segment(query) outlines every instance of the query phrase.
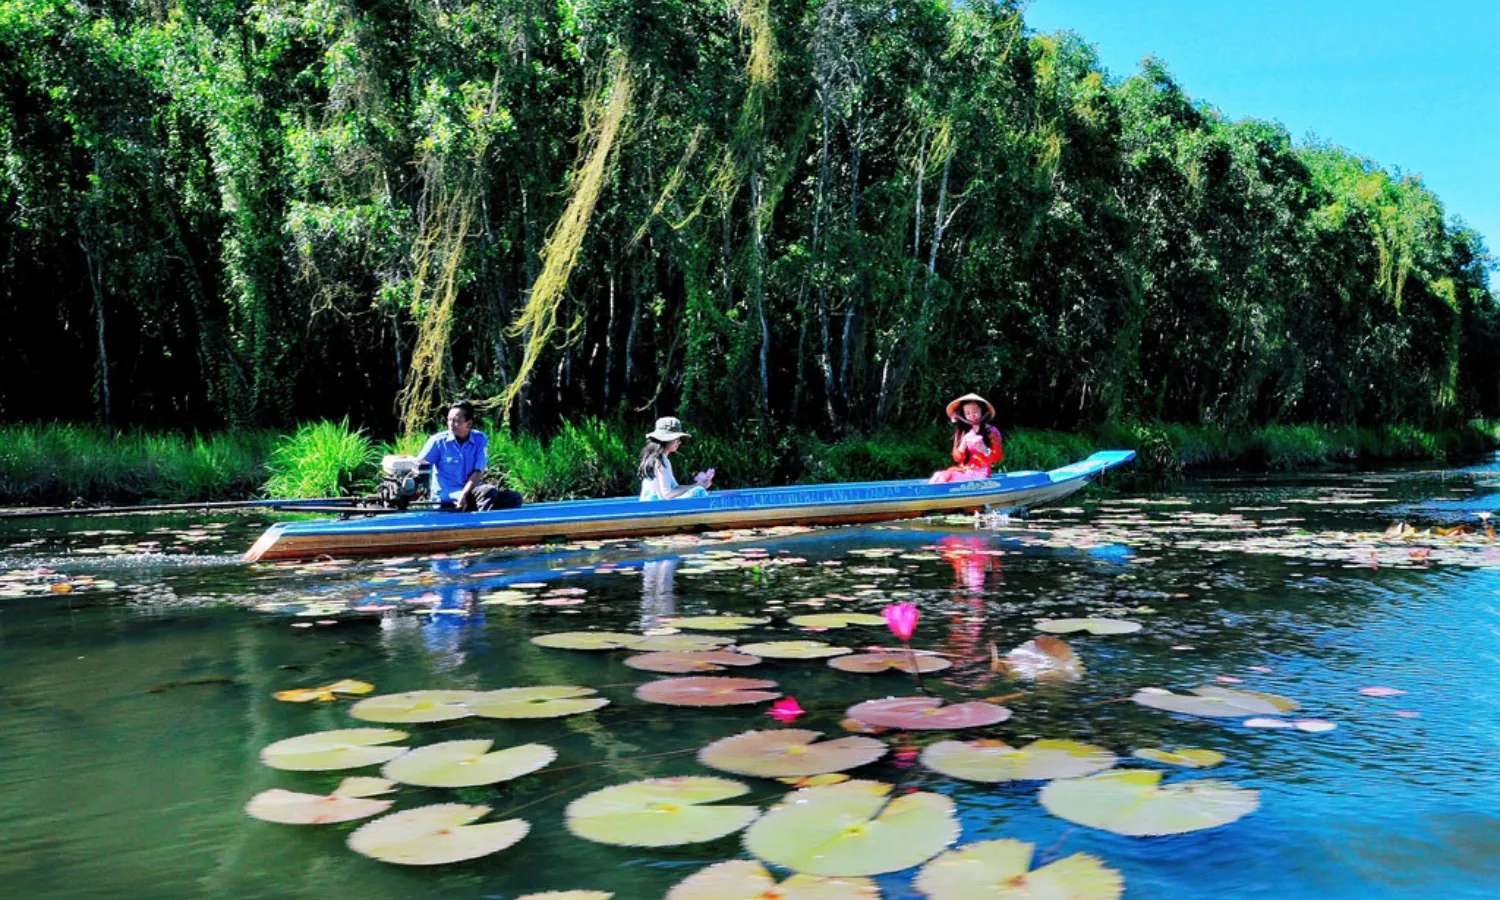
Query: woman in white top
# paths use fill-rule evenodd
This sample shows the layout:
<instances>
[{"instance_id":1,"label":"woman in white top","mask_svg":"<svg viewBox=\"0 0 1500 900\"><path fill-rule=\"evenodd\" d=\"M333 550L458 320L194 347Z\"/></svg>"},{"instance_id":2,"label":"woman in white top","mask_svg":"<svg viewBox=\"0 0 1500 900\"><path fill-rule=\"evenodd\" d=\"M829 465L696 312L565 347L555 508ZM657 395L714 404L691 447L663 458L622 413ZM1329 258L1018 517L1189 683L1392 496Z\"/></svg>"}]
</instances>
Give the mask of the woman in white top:
<instances>
[{"instance_id":1,"label":"woman in white top","mask_svg":"<svg viewBox=\"0 0 1500 900\"><path fill-rule=\"evenodd\" d=\"M655 429L647 435L647 441L641 453L639 471L641 479L641 491L639 499L644 501L699 498L706 496L714 474L711 468L694 476L694 485L680 486L677 482L668 456L678 449L683 438L691 436L683 431L681 421L674 417L664 417L657 420Z\"/></svg>"}]
</instances>

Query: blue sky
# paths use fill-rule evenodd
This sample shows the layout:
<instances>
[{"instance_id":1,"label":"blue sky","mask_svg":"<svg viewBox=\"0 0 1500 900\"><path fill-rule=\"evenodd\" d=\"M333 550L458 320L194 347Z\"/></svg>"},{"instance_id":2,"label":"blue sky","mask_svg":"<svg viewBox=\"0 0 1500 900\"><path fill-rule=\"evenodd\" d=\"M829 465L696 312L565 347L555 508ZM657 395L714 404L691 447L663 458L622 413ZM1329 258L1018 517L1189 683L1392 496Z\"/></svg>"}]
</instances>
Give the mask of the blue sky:
<instances>
[{"instance_id":1,"label":"blue sky","mask_svg":"<svg viewBox=\"0 0 1500 900\"><path fill-rule=\"evenodd\" d=\"M1238 0L1032 0L1024 17L1034 31L1073 30L1095 46L1106 69L1116 78L1132 74L1146 55L1159 57L1186 92L1234 118L1251 117L1279 121L1300 142L1314 136L1340 145L1387 168L1418 176L1440 197L1450 218L1456 216L1481 233L1492 255L1500 256L1500 0L1360 0ZM1500 273L1491 272L1491 286L1500 286Z\"/></svg>"}]
</instances>

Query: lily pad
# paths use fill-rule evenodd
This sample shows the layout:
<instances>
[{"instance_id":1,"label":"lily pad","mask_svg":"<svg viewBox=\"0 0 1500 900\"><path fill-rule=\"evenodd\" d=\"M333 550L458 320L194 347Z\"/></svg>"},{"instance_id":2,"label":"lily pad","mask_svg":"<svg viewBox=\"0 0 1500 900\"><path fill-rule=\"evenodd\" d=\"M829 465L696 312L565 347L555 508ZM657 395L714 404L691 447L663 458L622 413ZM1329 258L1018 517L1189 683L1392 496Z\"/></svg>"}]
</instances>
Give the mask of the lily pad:
<instances>
[{"instance_id":1,"label":"lily pad","mask_svg":"<svg viewBox=\"0 0 1500 900\"><path fill-rule=\"evenodd\" d=\"M1083 663L1069 644L1061 639L1047 635L1043 635L1023 643L995 662L992 669L1017 678L1042 681L1081 681L1086 671Z\"/></svg>"},{"instance_id":2,"label":"lily pad","mask_svg":"<svg viewBox=\"0 0 1500 900\"><path fill-rule=\"evenodd\" d=\"M837 629L853 625L868 626L885 626L885 621L882 616L868 613L822 613L793 616L788 621L791 625L804 628Z\"/></svg>"},{"instance_id":3,"label":"lily pad","mask_svg":"<svg viewBox=\"0 0 1500 900\"><path fill-rule=\"evenodd\" d=\"M469 739L444 742L414 749L388 762L382 769L382 775L395 781L416 786L453 788L485 785L513 779L545 767L557 757L556 751L547 745L532 743L490 752L494 742L489 739Z\"/></svg>"},{"instance_id":4,"label":"lily pad","mask_svg":"<svg viewBox=\"0 0 1500 900\"><path fill-rule=\"evenodd\" d=\"M516 898L516 900L610 900L615 896L613 892L580 889L577 890L549 891L537 893L530 893Z\"/></svg>"},{"instance_id":5,"label":"lily pad","mask_svg":"<svg viewBox=\"0 0 1500 900\"><path fill-rule=\"evenodd\" d=\"M642 635L628 633L603 631L595 632L562 632L536 636L530 639L532 644L548 648L592 651L620 649L632 646L642 639Z\"/></svg>"},{"instance_id":6,"label":"lily pad","mask_svg":"<svg viewBox=\"0 0 1500 900\"><path fill-rule=\"evenodd\" d=\"M749 828L744 841L747 849L762 860L803 873L827 876L861 876L896 871L925 862L958 837L960 831L952 800L940 794L919 791L891 797L892 785L866 780L853 780L839 784L808 788L790 793Z\"/></svg>"},{"instance_id":7,"label":"lily pad","mask_svg":"<svg viewBox=\"0 0 1500 900\"><path fill-rule=\"evenodd\" d=\"M788 640L741 645L738 649L742 652L765 658L790 659L801 659L822 658L848 654L852 652L850 648L830 645L824 642L808 640Z\"/></svg>"},{"instance_id":8,"label":"lily pad","mask_svg":"<svg viewBox=\"0 0 1500 900\"><path fill-rule=\"evenodd\" d=\"M402 724L447 721L465 718L473 714L466 703L479 695L476 691L458 690L420 690L377 696L355 703L349 711L352 716L367 721Z\"/></svg>"},{"instance_id":9,"label":"lily pad","mask_svg":"<svg viewBox=\"0 0 1500 900\"><path fill-rule=\"evenodd\" d=\"M1157 748L1142 748L1134 751L1133 757L1189 768L1204 768L1216 766L1225 761L1225 756L1218 751L1195 748L1178 748L1174 750L1168 750Z\"/></svg>"},{"instance_id":10,"label":"lily pad","mask_svg":"<svg viewBox=\"0 0 1500 900\"><path fill-rule=\"evenodd\" d=\"M744 795L750 791L744 783L716 777L686 776L682 777L645 779L594 791L571 802L566 809L566 827L576 836L601 843L623 846L673 846L716 839L740 830L757 817L759 810L752 806L709 806L714 802Z\"/></svg>"},{"instance_id":11,"label":"lily pad","mask_svg":"<svg viewBox=\"0 0 1500 900\"><path fill-rule=\"evenodd\" d=\"M875 761L888 752L884 742L872 738L853 736L818 742L821 732L802 729L778 729L750 731L718 740L706 746L698 754L699 761L707 766L727 772L764 777L807 776L848 770Z\"/></svg>"},{"instance_id":12,"label":"lily pad","mask_svg":"<svg viewBox=\"0 0 1500 900\"><path fill-rule=\"evenodd\" d=\"M766 624L771 620L767 617L724 615L712 616L672 617L663 620L664 624L678 628L692 630L729 631L748 629L755 626Z\"/></svg>"},{"instance_id":13,"label":"lily pad","mask_svg":"<svg viewBox=\"0 0 1500 900\"><path fill-rule=\"evenodd\" d=\"M1051 814L1075 823L1130 836L1148 836L1183 833L1220 826L1237 820L1259 808L1259 792L1219 780L1198 780L1160 786L1162 772L1140 769L1105 772L1085 778L1052 781L1041 789L1039 800Z\"/></svg>"},{"instance_id":14,"label":"lily pad","mask_svg":"<svg viewBox=\"0 0 1500 900\"><path fill-rule=\"evenodd\" d=\"M635 696L644 701L679 706L724 706L756 703L779 698L781 694L773 690L778 685L773 680L704 676L663 679L646 683L636 689Z\"/></svg>"},{"instance_id":15,"label":"lily pad","mask_svg":"<svg viewBox=\"0 0 1500 900\"><path fill-rule=\"evenodd\" d=\"M948 776L969 781L990 782L1076 778L1111 768L1117 761L1116 755L1105 748L1075 741L1042 739L1016 749L1000 740L980 740L964 742L949 740L934 743L923 750L921 760L927 767Z\"/></svg>"},{"instance_id":16,"label":"lily pad","mask_svg":"<svg viewBox=\"0 0 1500 900\"><path fill-rule=\"evenodd\" d=\"M317 732L277 741L261 750L261 761L272 768L296 771L328 771L362 767L384 763L406 751L405 746L382 746L408 737L407 732L391 729L356 728Z\"/></svg>"},{"instance_id":17,"label":"lily pad","mask_svg":"<svg viewBox=\"0 0 1500 900\"><path fill-rule=\"evenodd\" d=\"M532 719L560 717L593 711L609 704L609 700L596 696L597 692L591 688L576 686L561 685L501 689L478 693L465 704L474 714L485 718L506 719Z\"/></svg>"},{"instance_id":18,"label":"lily pad","mask_svg":"<svg viewBox=\"0 0 1500 900\"><path fill-rule=\"evenodd\" d=\"M273 694L275 699L285 702L328 702L335 701L339 695L364 695L373 691L375 687L371 683L350 679L344 679L324 686L313 688L301 688L279 691Z\"/></svg>"},{"instance_id":19,"label":"lily pad","mask_svg":"<svg viewBox=\"0 0 1500 900\"><path fill-rule=\"evenodd\" d=\"M1105 618L1070 618L1066 619L1048 619L1037 621L1034 626L1042 631L1054 634L1061 634L1082 631L1096 635L1116 635L1133 633L1141 630L1143 626L1139 623L1131 621Z\"/></svg>"},{"instance_id":20,"label":"lily pad","mask_svg":"<svg viewBox=\"0 0 1500 900\"><path fill-rule=\"evenodd\" d=\"M765 900L770 897L785 900L879 900L880 892L875 883L866 878L828 878L797 874L778 884L762 864L754 860L732 860L705 867L674 886L666 895L666 900Z\"/></svg>"},{"instance_id":21,"label":"lily pad","mask_svg":"<svg viewBox=\"0 0 1500 900\"><path fill-rule=\"evenodd\" d=\"M1112 900L1123 894L1123 880L1119 873L1105 866L1100 859L1085 853L1076 853L1034 870L1030 868L1034 846L1011 838L973 843L947 851L922 867L915 880L915 888L934 900L966 900L977 897L1062 898L1069 900Z\"/></svg>"},{"instance_id":22,"label":"lily pad","mask_svg":"<svg viewBox=\"0 0 1500 900\"><path fill-rule=\"evenodd\" d=\"M1010 709L981 701L974 701L945 705L940 698L919 696L889 698L860 703L848 709L847 713L851 718L869 725L908 729L955 729L996 724L1011 717Z\"/></svg>"},{"instance_id":23,"label":"lily pad","mask_svg":"<svg viewBox=\"0 0 1500 900\"><path fill-rule=\"evenodd\" d=\"M715 650L732 643L731 638L706 635L680 634L641 636L629 649L645 652L699 652Z\"/></svg>"},{"instance_id":24,"label":"lily pad","mask_svg":"<svg viewBox=\"0 0 1500 900\"><path fill-rule=\"evenodd\" d=\"M1239 717L1249 715L1278 715L1298 709L1299 705L1295 700L1268 693L1238 690L1209 685L1192 689L1192 695L1183 695L1159 688L1152 687L1139 690L1131 698L1133 702L1147 707L1201 717Z\"/></svg>"},{"instance_id":25,"label":"lily pad","mask_svg":"<svg viewBox=\"0 0 1500 900\"><path fill-rule=\"evenodd\" d=\"M301 825L329 824L366 818L386 811L394 801L367 799L374 795L389 793L394 787L394 783L383 779L356 777L344 779L330 795L307 794L278 789L263 791L250 800L244 808L247 814L260 820L284 824Z\"/></svg>"},{"instance_id":26,"label":"lily pad","mask_svg":"<svg viewBox=\"0 0 1500 900\"><path fill-rule=\"evenodd\" d=\"M490 807L481 805L437 804L402 811L373 821L357 829L348 836L347 845L355 852L385 862L407 865L436 865L481 857L506 849L521 840L530 830L530 824L520 819L470 825L490 812Z\"/></svg>"},{"instance_id":27,"label":"lily pad","mask_svg":"<svg viewBox=\"0 0 1500 900\"><path fill-rule=\"evenodd\" d=\"M870 674L892 671L929 673L950 668L951 662L939 656L919 651L913 654L903 650L892 650L830 658L827 665L843 671Z\"/></svg>"},{"instance_id":28,"label":"lily pad","mask_svg":"<svg viewBox=\"0 0 1500 900\"><path fill-rule=\"evenodd\" d=\"M647 671L670 673L721 671L727 666L749 666L763 661L758 657L732 650L710 650L677 652L669 651L645 653L627 657L624 661L627 666Z\"/></svg>"}]
</instances>

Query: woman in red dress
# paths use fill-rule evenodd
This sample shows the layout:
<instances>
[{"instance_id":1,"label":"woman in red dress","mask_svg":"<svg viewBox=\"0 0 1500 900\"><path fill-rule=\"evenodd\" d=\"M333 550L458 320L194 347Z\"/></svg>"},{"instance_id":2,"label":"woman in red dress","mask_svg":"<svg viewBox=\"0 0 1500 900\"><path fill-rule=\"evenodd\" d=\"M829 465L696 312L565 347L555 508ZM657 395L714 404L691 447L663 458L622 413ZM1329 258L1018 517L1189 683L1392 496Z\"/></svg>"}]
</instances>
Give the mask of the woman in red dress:
<instances>
[{"instance_id":1,"label":"woman in red dress","mask_svg":"<svg viewBox=\"0 0 1500 900\"><path fill-rule=\"evenodd\" d=\"M991 423L995 415L994 406L979 395L970 393L955 399L946 408L949 418L955 425L952 454L955 465L933 474L928 482L935 484L980 479L990 477L992 467L1003 460L1003 442L1001 433Z\"/></svg>"}]
</instances>

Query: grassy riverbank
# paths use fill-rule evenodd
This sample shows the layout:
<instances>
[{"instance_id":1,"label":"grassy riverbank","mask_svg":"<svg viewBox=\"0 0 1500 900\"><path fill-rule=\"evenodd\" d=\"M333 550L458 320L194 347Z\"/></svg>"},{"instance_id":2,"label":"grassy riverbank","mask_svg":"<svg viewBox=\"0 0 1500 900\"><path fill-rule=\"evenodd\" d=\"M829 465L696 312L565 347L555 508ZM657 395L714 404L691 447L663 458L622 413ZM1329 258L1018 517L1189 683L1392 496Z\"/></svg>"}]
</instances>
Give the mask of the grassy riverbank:
<instances>
[{"instance_id":1,"label":"grassy riverbank","mask_svg":"<svg viewBox=\"0 0 1500 900\"><path fill-rule=\"evenodd\" d=\"M113 430L76 424L0 425L0 505L239 499L261 496L330 496L366 492L373 486L381 453L415 451L421 439L384 444L341 423L306 424L290 434L250 430L202 436ZM1475 421L1456 429L1430 431L1403 426L1372 428L1277 425L1236 432L1205 426L1158 424L1119 425L1079 433L1016 428L1006 436L1007 469L1052 469L1102 448L1134 448L1139 456L1136 473L1156 479L1201 469L1289 470L1335 464L1371 464L1406 461L1457 462L1500 447L1500 422ZM684 447L678 466L685 473L710 465L717 467L719 487L738 487L781 483L879 480L921 475L945 463L947 429L847 437L834 441L751 427L736 435L702 435ZM586 418L545 439L492 432L491 464L507 483L533 500L633 494L638 428Z\"/></svg>"}]
</instances>

